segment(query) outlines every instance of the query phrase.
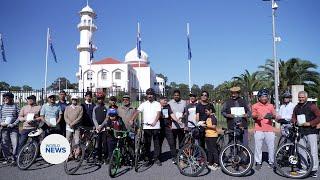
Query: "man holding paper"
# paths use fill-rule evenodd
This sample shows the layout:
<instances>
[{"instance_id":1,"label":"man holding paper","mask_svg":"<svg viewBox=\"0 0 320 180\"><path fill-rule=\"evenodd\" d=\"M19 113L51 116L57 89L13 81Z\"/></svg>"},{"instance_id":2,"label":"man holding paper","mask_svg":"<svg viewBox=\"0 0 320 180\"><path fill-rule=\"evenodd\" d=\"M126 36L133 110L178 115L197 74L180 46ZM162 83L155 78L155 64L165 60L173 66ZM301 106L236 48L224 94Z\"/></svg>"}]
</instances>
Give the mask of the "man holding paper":
<instances>
[{"instance_id":1,"label":"man holding paper","mask_svg":"<svg viewBox=\"0 0 320 180\"><path fill-rule=\"evenodd\" d=\"M310 175L313 177L317 177L317 172L319 164L318 153L317 136L320 130L316 128L317 126L320 122L320 111L318 107L310 102L307 101L308 97L308 96L307 92L303 91L302 91L298 93L298 97L299 103L295 106L292 117L292 121L300 126L299 130L301 134L301 135L306 137L308 142L308 145L310 145L310 149L313 159L313 166L312 171ZM302 146L306 147L306 143L302 137L299 142Z\"/></svg>"},{"instance_id":2,"label":"man holding paper","mask_svg":"<svg viewBox=\"0 0 320 180\"><path fill-rule=\"evenodd\" d=\"M241 88L239 87L233 87L230 89L231 97L231 98L224 103L221 112L223 116L227 119L227 123L228 129L233 129L235 125L235 123L241 123L240 125L244 130L244 132L240 138L240 141L246 146L248 146L248 123L247 123L249 115L251 114L250 110L246 101L240 97ZM240 120L242 122L235 122L236 119ZM229 138L230 141L233 138Z\"/></svg>"},{"instance_id":3,"label":"man holding paper","mask_svg":"<svg viewBox=\"0 0 320 180\"><path fill-rule=\"evenodd\" d=\"M45 134L48 135L52 133L59 133L58 128L57 130L56 126L60 121L62 117L63 112L62 114L61 107L55 102L56 98L56 96L54 93L50 93L46 96L48 97L47 103L43 105L40 111L40 115L41 119L44 123L42 127L43 130L45 130Z\"/></svg>"},{"instance_id":4,"label":"man holding paper","mask_svg":"<svg viewBox=\"0 0 320 180\"><path fill-rule=\"evenodd\" d=\"M28 97L27 98L27 105L21 108L18 119L23 123L23 128L21 132L20 131L19 145L18 152L24 146L28 139L28 134L32 131L36 130L39 124L39 122L41 119L39 115L40 115L40 112L41 106L37 105L36 102L36 96L32 95Z\"/></svg>"}]
</instances>

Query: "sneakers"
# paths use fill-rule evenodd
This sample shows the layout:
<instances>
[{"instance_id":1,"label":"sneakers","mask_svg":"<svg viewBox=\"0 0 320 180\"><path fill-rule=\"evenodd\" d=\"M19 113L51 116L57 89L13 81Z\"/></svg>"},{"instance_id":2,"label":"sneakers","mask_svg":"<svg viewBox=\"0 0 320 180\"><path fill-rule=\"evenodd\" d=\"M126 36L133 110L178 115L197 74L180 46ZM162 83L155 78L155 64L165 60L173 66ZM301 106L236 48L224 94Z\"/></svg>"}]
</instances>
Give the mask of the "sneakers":
<instances>
[{"instance_id":1,"label":"sneakers","mask_svg":"<svg viewBox=\"0 0 320 180\"><path fill-rule=\"evenodd\" d=\"M318 175L317 171L313 171L310 173L310 177L317 178L318 176Z\"/></svg>"},{"instance_id":2,"label":"sneakers","mask_svg":"<svg viewBox=\"0 0 320 180\"><path fill-rule=\"evenodd\" d=\"M258 163L256 163L255 169L258 171L262 168L262 164Z\"/></svg>"},{"instance_id":3,"label":"sneakers","mask_svg":"<svg viewBox=\"0 0 320 180\"><path fill-rule=\"evenodd\" d=\"M155 164L159 165L157 166L162 166L162 165L161 161L157 159L155 162Z\"/></svg>"},{"instance_id":4,"label":"sneakers","mask_svg":"<svg viewBox=\"0 0 320 180\"><path fill-rule=\"evenodd\" d=\"M176 158L172 158L172 162L173 164L177 164L177 162Z\"/></svg>"},{"instance_id":5,"label":"sneakers","mask_svg":"<svg viewBox=\"0 0 320 180\"><path fill-rule=\"evenodd\" d=\"M213 165L208 165L208 168L213 171L215 171L221 168L220 167L219 165L214 163Z\"/></svg>"},{"instance_id":6,"label":"sneakers","mask_svg":"<svg viewBox=\"0 0 320 180\"><path fill-rule=\"evenodd\" d=\"M298 174L306 174L307 172L307 171L303 169L300 169L296 171Z\"/></svg>"},{"instance_id":7,"label":"sneakers","mask_svg":"<svg viewBox=\"0 0 320 180\"><path fill-rule=\"evenodd\" d=\"M269 165L268 163L268 167L271 169L274 169L274 165L275 164L271 163Z\"/></svg>"}]
</instances>

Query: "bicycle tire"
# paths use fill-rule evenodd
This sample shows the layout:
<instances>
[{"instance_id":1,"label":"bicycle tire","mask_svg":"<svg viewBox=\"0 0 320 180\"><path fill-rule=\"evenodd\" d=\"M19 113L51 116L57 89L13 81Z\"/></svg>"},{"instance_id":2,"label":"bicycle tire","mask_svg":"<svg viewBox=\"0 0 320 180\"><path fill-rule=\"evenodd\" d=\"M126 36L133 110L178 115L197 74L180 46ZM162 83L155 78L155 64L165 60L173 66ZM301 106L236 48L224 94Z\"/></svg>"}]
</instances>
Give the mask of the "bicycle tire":
<instances>
[{"instance_id":1,"label":"bicycle tire","mask_svg":"<svg viewBox=\"0 0 320 180\"><path fill-rule=\"evenodd\" d=\"M81 144L80 147L81 156L78 157L80 158L74 158L70 159L68 158L64 163L64 169L66 174L71 175L75 173L77 171L78 171L82 164L85 156L86 149L85 145ZM68 163L73 162L71 161L76 161L76 166L70 170L68 167ZM76 146L73 146L73 147L70 153L71 153L75 152L73 151Z\"/></svg>"},{"instance_id":2,"label":"bicycle tire","mask_svg":"<svg viewBox=\"0 0 320 180\"><path fill-rule=\"evenodd\" d=\"M17 159L17 165L19 169L24 170L28 169L35 161L39 152L39 144L35 141L31 141L33 142L28 143L23 146L19 152ZM23 156L25 151L29 151L28 152L31 157L28 162L22 163L23 160L24 162Z\"/></svg>"},{"instance_id":3,"label":"bicycle tire","mask_svg":"<svg viewBox=\"0 0 320 180\"><path fill-rule=\"evenodd\" d=\"M119 149L115 149L112 154L109 165L109 175L112 179L113 178L115 177L120 166L121 157L121 153Z\"/></svg>"},{"instance_id":4,"label":"bicycle tire","mask_svg":"<svg viewBox=\"0 0 320 180\"><path fill-rule=\"evenodd\" d=\"M246 175L252 168L254 163L253 154L250 148L247 147L241 144L237 144L239 143L235 144L229 144L224 147L221 151L219 155L219 162L222 170L225 174L236 177L240 177ZM249 164L247 168L246 167L244 171L238 173L232 172L229 171L226 167L224 160L224 152L225 152L230 148L232 148L232 146L237 146L243 148L246 152L249 158Z\"/></svg>"},{"instance_id":5,"label":"bicycle tire","mask_svg":"<svg viewBox=\"0 0 320 180\"><path fill-rule=\"evenodd\" d=\"M280 164L277 160L278 159L277 157L281 155L280 153L282 149L283 149L287 147L292 146L294 149L294 143L284 143L286 144L282 144L276 151L275 156L275 163L274 163L276 170L278 170L280 173L282 175L289 178L297 179L304 178L308 177L312 170L313 166L313 159L311 154L306 147L303 146L299 144L297 144L297 149L301 149L297 151L304 151L305 154L306 152L306 156L309 157L310 162L309 167L304 175L297 176L293 176L293 173L297 173L295 172L286 173L281 169ZM290 155L286 153L285 156L290 157ZM284 162L283 158L282 160L281 158L281 162ZM300 156L301 156L300 152L299 155ZM286 148L288 149L290 149L291 148ZM297 174L299 174L298 172Z\"/></svg>"},{"instance_id":6,"label":"bicycle tire","mask_svg":"<svg viewBox=\"0 0 320 180\"><path fill-rule=\"evenodd\" d=\"M177 166L181 174L185 175L186 176L192 177L196 177L206 168L207 164L207 157L205 152L202 147L196 144L185 144L179 151L177 157ZM185 154L186 151L191 151L194 149L199 149L201 156L203 156L199 158L201 165L198 165L201 167L197 171L192 173L188 173L183 170L186 167L182 167L184 162L183 162L182 158ZM194 159L193 157L192 159Z\"/></svg>"}]
</instances>

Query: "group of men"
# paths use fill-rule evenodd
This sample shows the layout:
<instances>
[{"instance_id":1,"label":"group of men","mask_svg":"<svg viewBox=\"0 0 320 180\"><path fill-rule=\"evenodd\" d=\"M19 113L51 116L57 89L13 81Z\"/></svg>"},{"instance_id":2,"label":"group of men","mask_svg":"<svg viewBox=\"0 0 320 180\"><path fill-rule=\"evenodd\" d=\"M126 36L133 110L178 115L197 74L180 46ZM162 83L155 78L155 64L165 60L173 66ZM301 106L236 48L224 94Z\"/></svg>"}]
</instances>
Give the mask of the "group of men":
<instances>
[{"instance_id":1,"label":"group of men","mask_svg":"<svg viewBox=\"0 0 320 180\"><path fill-rule=\"evenodd\" d=\"M214 106L209 100L209 95L208 91L202 91L199 100L196 95L191 93L188 101L182 100L180 91L175 89L172 101L164 96L160 96L160 102L157 101L155 91L151 88L146 91L146 100L136 108L131 105L130 96L126 95L122 96L122 105L118 108L116 97L110 97L108 105L105 104L105 95L102 91L96 94L96 104L92 102L93 95L90 91L85 94L85 102L80 105L78 96L72 96L70 105L66 100L66 95L65 91L60 92L58 102L55 94L48 94L47 103L40 107L36 102L36 97L32 95L28 97L28 104L20 109L13 101L13 94L9 92L3 95L4 103L0 110L2 149L5 158L14 162L20 149L26 142L29 133L41 126L46 134L57 133L64 135L71 142L78 144L80 140L79 126L96 129L99 133L97 147L97 155L99 160L108 163L109 154L108 149L108 133L103 130L107 123L109 112L121 118L127 130L136 131L138 114L142 112L142 125L146 149L145 160L161 165L161 151L164 138L168 142L173 163L176 163L176 150L183 145L183 141L186 131L201 121L208 123L214 131L209 133L205 128L200 132L198 141L201 147L208 150L210 161L215 163L214 169L218 169L217 152L215 148L207 147L215 144L217 122L214 113L220 113L226 118L228 129L233 129L237 123L244 129L240 139L244 145L248 146L248 122L251 117L254 121L254 136L255 144L254 157L256 164L256 169L260 170L262 166L262 145L265 140L267 145L269 157L268 161L269 167L273 167L274 159L275 142L274 121L287 121L296 122L299 117L304 116L305 122L299 125L302 136L307 136L314 164L311 175L316 178L319 163L317 137L319 133L320 111L316 105L307 101L308 95L304 90L298 93L299 102L296 106L291 103L291 96L288 92L283 95L283 103L278 114L269 100L270 94L264 88L257 93L258 102L250 106L240 95L242 90L238 87L232 87L230 91L230 99L224 102L221 112L215 112ZM152 139L154 146L153 157L150 151ZM24 124L19 134L19 122ZM304 142L299 142L305 146Z\"/></svg>"}]
</instances>

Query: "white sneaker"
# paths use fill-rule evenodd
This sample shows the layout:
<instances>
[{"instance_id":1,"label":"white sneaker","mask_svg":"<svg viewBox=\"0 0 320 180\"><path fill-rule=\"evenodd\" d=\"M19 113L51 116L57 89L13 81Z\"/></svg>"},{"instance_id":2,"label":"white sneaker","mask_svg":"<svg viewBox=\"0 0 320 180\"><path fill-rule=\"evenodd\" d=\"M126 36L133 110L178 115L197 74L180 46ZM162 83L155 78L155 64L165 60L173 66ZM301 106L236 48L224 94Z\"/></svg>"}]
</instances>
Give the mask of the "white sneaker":
<instances>
[{"instance_id":1,"label":"white sneaker","mask_svg":"<svg viewBox=\"0 0 320 180\"><path fill-rule=\"evenodd\" d=\"M298 174L306 174L307 172L307 171L303 169L300 169L296 171Z\"/></svg>"},{"instance_id":2,"label":"white sneaker","mask_svg":"<svg viewBox=\"0 0 320 180\"><path fill-rule=\"evenodd\" d=\"M208 165L208 168L213 171L215 171L221 168L220 167L220 166L216 164L212 164L214 165Z\"/></svg>"}]
</instances>

